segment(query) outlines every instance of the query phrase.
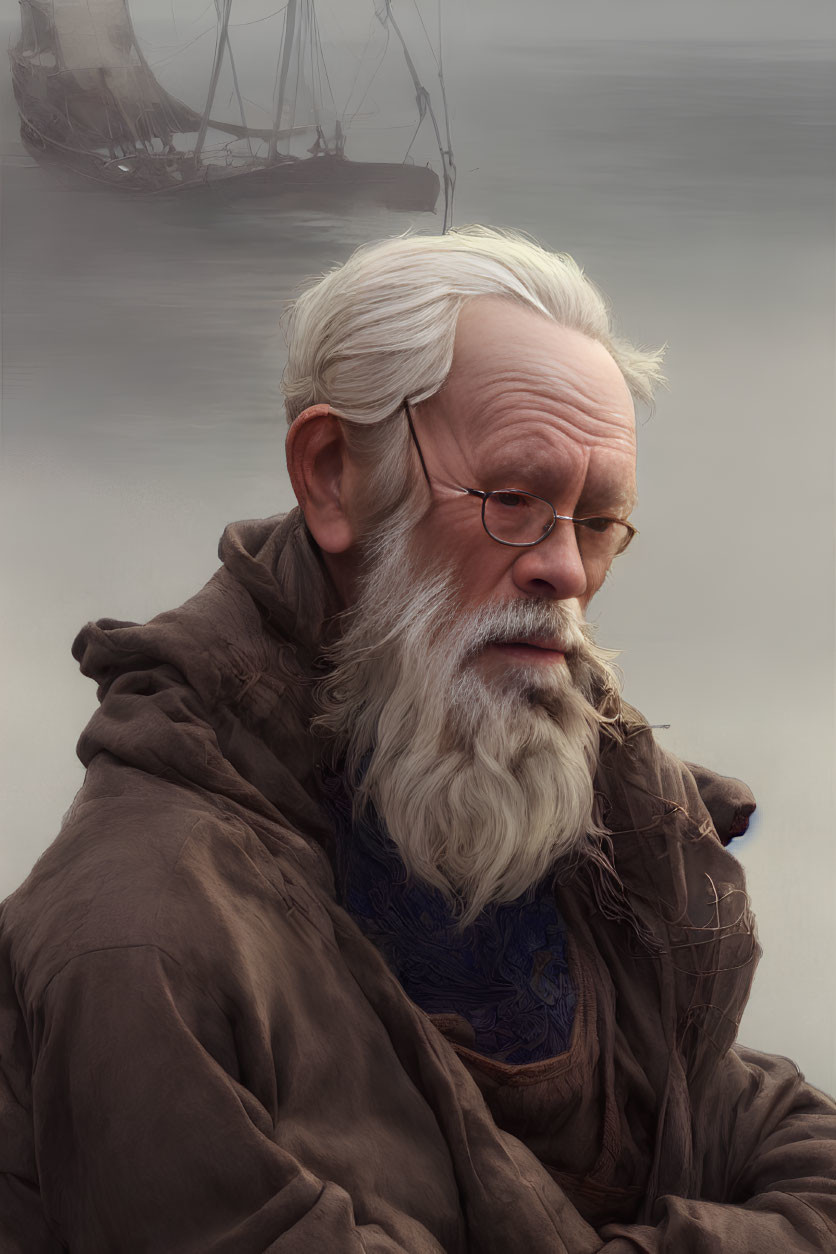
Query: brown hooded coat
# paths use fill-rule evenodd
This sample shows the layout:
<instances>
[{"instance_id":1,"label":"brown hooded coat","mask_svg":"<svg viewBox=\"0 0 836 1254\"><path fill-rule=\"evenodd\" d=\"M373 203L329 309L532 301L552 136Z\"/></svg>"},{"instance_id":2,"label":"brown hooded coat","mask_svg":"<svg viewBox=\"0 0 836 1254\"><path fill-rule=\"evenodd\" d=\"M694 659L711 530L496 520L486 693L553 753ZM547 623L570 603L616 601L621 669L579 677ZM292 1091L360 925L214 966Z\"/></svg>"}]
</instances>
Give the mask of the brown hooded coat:
<instances>
[{"instance_id":1,"label":"brown hooded coat","mask_svg":"<svg viewBox=\"0 0 836 1254\"><path fill-rule=\"evenodd\" d=\"M317 795L316 745L307 727L318 640L335 606L297 510L285 517L227 527L220 550L224 565L195 598L144 626L107 620L83 628L73 647L84 673L98 679L101 704L78 744L88 775L57 837L0 915L0 1250L5 1254L250 1254L285 1251L289 1254L594 1254L806 1254L836 1250L836 1103L804 1082L794 1063L734 1044L759 952L740 863L724 848L754 808L745 786L684 764L658 747L646 725L604 747L597 785L611 839L555 892L569 932L569 957L578 1000L570 1047L560 1056L525 1065L501 1064L468 1049L464 1021L455 1014L429 1016L408 998L381 956L335 900L332 831Z\"/></svg>"}]
</instances>

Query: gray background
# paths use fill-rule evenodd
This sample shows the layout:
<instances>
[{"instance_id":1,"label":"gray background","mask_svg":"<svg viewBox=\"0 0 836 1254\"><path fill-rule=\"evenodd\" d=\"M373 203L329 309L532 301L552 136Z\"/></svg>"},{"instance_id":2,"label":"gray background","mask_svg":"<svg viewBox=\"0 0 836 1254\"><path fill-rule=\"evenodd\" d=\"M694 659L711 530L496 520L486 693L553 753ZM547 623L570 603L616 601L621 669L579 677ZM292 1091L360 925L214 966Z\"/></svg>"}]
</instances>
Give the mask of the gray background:
<instances>
[{"instance_id":1,"label":"gray background","mask_svg":"<svg viewBox=\"0 0 836 1254\"><path fill-rule=\"evenodd\" d=\"M794 1058L813 1084L836 1091L833 627L834 133L836 22L830 1L576 4L461 0L444 7L444 63L459 176L454 221L518 227L577 258L611 298L623 333L651 346L667 341L670 386L639 433L640 536L592 608L602 644L621 649L626 695L654 723L672 724L657 736L674 752L747 780L760 804L749 834L732 848L744 864L765 952L739 1035L745 1043ZM0 895L13 890L52 838L83 777L73 746L95 703L94 685L78 674L69 646L82 623L101 616L140 620L181 603L213 573L220 530L231 519L275 514L293 504L283 460L284 422L278 389L284 351L277 316L299 282L344 259L359 242L405 230L439 231L441 215L287 214L259 205L213 213L64 190L33 165L20 145L7 65L2 66L3 398L4 786ZM136 26L165 86L200 108L214 42L202 1L136 2ZM415 124L413 91L393 44L349 134L347 156L400 160ZM233 43L252 98L269 102L280 18L261 22L276 0L241 0ZM330 68L349 85L369 26L370 5L317 5ZM404 3L402 17L415 58L437 105L435 65L413 10ZM412 151L417 162L434 159L428 129ZM435 6L421 5L434 39Z\"/></svg>"}]
</instances>

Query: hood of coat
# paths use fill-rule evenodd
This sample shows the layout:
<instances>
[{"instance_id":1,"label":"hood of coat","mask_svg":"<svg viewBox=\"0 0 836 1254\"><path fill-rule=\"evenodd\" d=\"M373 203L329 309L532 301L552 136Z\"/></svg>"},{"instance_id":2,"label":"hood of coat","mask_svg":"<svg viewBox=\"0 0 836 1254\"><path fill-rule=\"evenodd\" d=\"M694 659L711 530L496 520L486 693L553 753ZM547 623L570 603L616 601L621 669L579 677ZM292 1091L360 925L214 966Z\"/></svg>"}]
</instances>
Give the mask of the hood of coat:
<instances>
[{"instance_id":1,"label":"hood of coat","mask_svg":"<svg viewBox=\"0 0 836 1254\"><path fill-rule=\"evenodd\" d=\"M106 753L130 767L210 795L214 804L238 814L271 848L276 840L330 891L333 884L323 851L331 837L331 825L319 802L316 776L320 747L310 731L313 685L321 668L317 657L329 623L339 610L336 596L298 509L287 515L235 523L225 529L218 548L223 565L200 591L178 608L160 614L144 624L105 618L86 624L72 643L82 673L97 681L100 705L80 736L76 752L86 767L98 753Z\"/></svg>"}]
</instances>

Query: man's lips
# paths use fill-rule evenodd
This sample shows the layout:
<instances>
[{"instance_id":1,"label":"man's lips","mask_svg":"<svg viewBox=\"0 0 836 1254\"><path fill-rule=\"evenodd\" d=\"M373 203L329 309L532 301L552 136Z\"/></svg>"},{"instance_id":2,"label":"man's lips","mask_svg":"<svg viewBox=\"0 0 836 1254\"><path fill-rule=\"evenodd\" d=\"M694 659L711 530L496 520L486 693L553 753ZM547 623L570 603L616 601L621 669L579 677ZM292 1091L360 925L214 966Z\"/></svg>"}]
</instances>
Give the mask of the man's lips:
<instances>
[{"instance_id":1,"label":"man's lips","mask_svg":"<svg viewBox=\"0 0 836 1254\"><path fill-rule=\"evenodd\" d=\"M503 642L492 642L486 647L500 650L504 654L508 656L515 656L530 661L554 662L565 657L568 650L561 642L540 638L529 638L519 640Z\"/></svg>"}]
</instances>

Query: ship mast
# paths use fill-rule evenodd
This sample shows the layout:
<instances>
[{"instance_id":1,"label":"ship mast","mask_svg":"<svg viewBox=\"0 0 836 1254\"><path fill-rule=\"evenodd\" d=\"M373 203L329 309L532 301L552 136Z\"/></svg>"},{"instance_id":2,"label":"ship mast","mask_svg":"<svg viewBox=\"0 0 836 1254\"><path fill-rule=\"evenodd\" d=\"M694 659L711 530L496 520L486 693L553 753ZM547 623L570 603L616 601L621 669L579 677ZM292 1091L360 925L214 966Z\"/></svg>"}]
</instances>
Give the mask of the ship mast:
<instances>
[{"instance_id":1,"label":"ship mast","mask_svg":"<svg viewBox=\"0 0 836 1254\"><path fill-rule=\"evenodd\" d=\"M405 60L416 90L416 101L419 112L419 125L428 111L433 126L442 162L444 181L445 211L442 233L446 232L452 221L452 201L455 184L455 168L450 138L449 123L446 106L446 96L440 66L439 71L444 99L448 147L444 147L439 126L427 90L420 81L416 68L399 27L392 13L391 0L385 0L385 17L379 19L384 24L390 22L402 46Z\"/></svg>"},{"instance_id":2,"label":"ship mast","mask_svg":"<svg viewBox=\"0 0 836 1254\"><path fill-rule=\"evenodd\" d=\"M216 91L228 38L228 26L230 17L232 0L223 0L223 13L217 43L215 59L211 76L207 100L203 113L194 151L195 166L199 163L200 155L209 124L210 113Z\"/></svg>"},{"instance_id":3,"label":"ship mast","mask_svg":"<svg viewBox=\"0 0 836 1254\"><path fill-rule=\"evenodd\" d=\"M268 162L276 161L277 154L277 141L284 101L287 79L293 47L298 0L288 0L286 9L282 51L282 55L276 109L272 134L270 140L268 152Z\"/></svg>"},{"instance_id":4,"label":"ship mast","mask_svg":"<svg viewBox=\"0 0 836 1254\"><path fill-rule=\"evenodd\" d=\"M452 212L456 178L456 169L453 155L449 113L447 102L442 63L443 59L442 42L441 7L441 0L438 0L438 44L439 48L438 67L438 76L441 88L445 122L447 145L446 153L442 152L442 158L445 188L445 213L443 233L448 229L448 204L449 206L449 225L452 225Z\"/></svg>"},{"instance_id":5,"label":"ship mast","mask_svg":"<svg viewBox=\"0 0 836 1254\"><path fill-rule=\"evenodd\" d=\"M238 102L242 128L248 131L248 126L235 63L233 56L232 46L227 33L227 48L234 89ZM223 0L215 0L216 13L219 21L223 21L221 9ZM254 155L250 135L246 134L246 138L250 156Z\"/></svg>"}]
</instances>

